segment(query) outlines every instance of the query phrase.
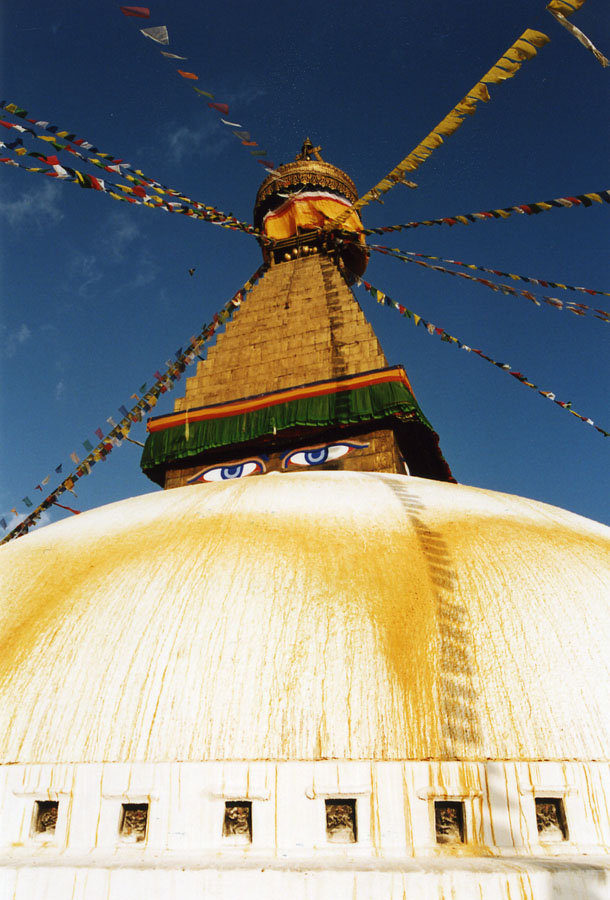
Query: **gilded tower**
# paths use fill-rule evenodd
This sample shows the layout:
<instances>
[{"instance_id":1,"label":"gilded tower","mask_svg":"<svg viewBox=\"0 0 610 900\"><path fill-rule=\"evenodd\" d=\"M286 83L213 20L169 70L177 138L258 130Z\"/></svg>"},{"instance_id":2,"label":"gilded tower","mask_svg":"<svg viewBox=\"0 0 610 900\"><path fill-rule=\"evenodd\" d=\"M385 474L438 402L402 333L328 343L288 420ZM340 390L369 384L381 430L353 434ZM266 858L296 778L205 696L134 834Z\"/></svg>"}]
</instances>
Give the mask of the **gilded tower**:
<instances>
[{"instance_id":1,"label":"gilded tower","mask_svg":"<svg viewBox=\"0 0 610 900\"><path fill-rule=\"evenodd\" d=\"M147 475L165 487L175 487L219 476L233 477L306 467L304 455L289 454L293 446L308 444L317 468L404 473L451 481L450 471L440 453L437 437L419 407L403 367L389 367L378 340L348 286L366 268L367 256L359 216L352 211L342 229L354 240L338 248L329 224L358 198L355 187L348 175L324 160L308 139L294 162L279 167L258 189L253 220L262 233L262 247L268 270L187 383L185 397L177 400L173 414L152 418L142 466ZM345 453L335 444L341 438Z\"/></svg>"}]
</instances>

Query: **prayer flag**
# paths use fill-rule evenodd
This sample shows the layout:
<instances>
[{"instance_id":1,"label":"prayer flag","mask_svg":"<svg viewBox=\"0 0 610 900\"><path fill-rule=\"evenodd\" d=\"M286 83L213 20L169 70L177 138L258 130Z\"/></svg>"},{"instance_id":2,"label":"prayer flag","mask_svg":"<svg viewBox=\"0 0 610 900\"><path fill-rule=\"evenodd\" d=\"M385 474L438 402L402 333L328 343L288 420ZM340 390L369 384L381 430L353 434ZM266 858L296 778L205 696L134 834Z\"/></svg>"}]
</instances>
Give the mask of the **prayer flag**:
<instances>
[{"instance_id":1,"label":"prayer flag","mask_svg":"<svg viewBox=\"0 0 610 900\"><path fill-rule=\"evenodd\" d=\"M141 33L148 38L154 41L165 45L169 44L168 30L166 26L158 26L155 27L140 29Z\"/></svg>"},{"instance_id":2,"label":"prayer flag","mask_svg":"<svg viewBox=\"0 0 610 900\"><path fill-rule=\"evenodd\" d=\"M242 126L238 123L233 123L221 118L221 122L226 125L232 127L238 128L242 128L244 126Z\"/></svg>"},{"instance_id":3,"label":"prayer flag","mask_svg":"<svg viewBox=\"0 0 610 900\"><path fill-rule=\"evenodd\" d=\"M75 452L71 452L73 453L70 453L70 457L75 464L77 464L81 461L80 460L78 456Z\"/></svg>"},{"instance_id":4,"label":"prayer flag","mask_svg":"<svg viewBox=\"0 0 610 900\"><path fill-rule=\"evenodd\" d=\"M59 474L62 470L62 464L60 464L55 468L55 472Z\"/></svg>"},{"instance_id":5,"label":"prayer flag","mask_svg":"<svg viewBox=\"0 0 610 900\"><path fill-rule=\"evenodd\" d=\"M14 515L18 515L17 510L16 508L13 508L10 510Z\"/></svg>"},{"instance_id":6,"label":"prayer flag","mask_svg":"<svg viewBox=\"0 0 610 900\"><path fill-rule=\"evenodd\" d=\"M107 420L108 423L114 428L118 427L117 426L116 423L112 417L108 417Z\"/></svg>"},{"instance_id":7,"label":"prayer flag","mask_svg":"<svg viewBox=\"0 0 610 900\"><path fill-rule=\"evenodd\" d=\"M564 14L565 15L569 15L581 8L584 4L586 0L552 0L548 4L546 8L551 11L556 11Z\"/></svg>"},{"instance_id":8,"label":"prayer flag","mask_svg":"<svg viewBox=\"0 0 610 900\"><path fill-rule=\"evenodd\" d=\"M177 71L184 79L198 80L199 76L193 73L183 71L183 70L178 69Z\"/></svg>"},{"instance_id":9,"label":"prayer flag","mask_svg":"<svg viewBox=\"0 0 610 900\"><path fill-rule=\"evenodd\" d=\"M0 524L5 531L7 527L7 525L6 521L4 518L0 518Z\"/></svg>"},{"instance_id":10,"label":"prayer flag","mask_svg":"<svg viewBox=\"0 0 610 900\"><path fill-rule=\"evenodd\" d=\"M149 18L150 16L150 9L145 7L125 6L120 6L121 12L126 16L130 17Z\"/></svg>"},{"instance_id":11,"label":"prayer flag","mask_svg":"<svg viewBox=\"0 0 610 900\"><path fill-rule=\"evenodd\" d=\"M97 428L94 433L96 434L96 436L101 440L99 441L103 440L104 435L101 428Z\"/></svg>"},{"instance_id":12,"label":"prayer flag","mask_svg":"<svg viewBox=\"0 0 610 900\"><path fill-rule=\"evenodd\" d=\"M23 501L27 507L32 507L33 505L31 499L27 496L23 498L22 497Z\"/></svg>"},{"instance_id":13,"label":"prayer flag","mask_svg":"<svg viewBox=\"0 0 610 900\"><path fill-rule=\"evenodd\" d=\"M587 36L579 29L574 26L561 12L556 10L551 2L547 8L556 20L569 32L587 49L593 54L603 67L608 67L610 62L595 46Z\"/></svg>"},{"instance_id":14,"label":"prayer flag","mask_svg":"<svg viewBox=\"0 0 610 900\"><path fill-rule=\"evenodd\" d=\"M213 102L215 103L208 103L209 107L216 110L224 115L229 115L229 108L227 104L223 103L219 103Z\"/></svg>"},{"instance_id":15,"label":"prayer flag","mask_svg":"<svg viewBox=\"0 0 610 900\"><path fill-rule=\"evenodd\" d=\"M87 451L91 452L93 450L93 446L89 440L88 439L84 441L83 440L83 445Z\"/></svg>"},{"instance_id":16,"label":"prayer flag","mask_svg":"<svg viewBox=\"0 0 610 900\"><path fill-rule=\"evenodd\" d=\"M166 51L160 51L162 55L168 58L183 60L187 60L188 58L180 56L177 55Z\"/></svg>"},{"instance_id":17,"label":"prayer flag","mask_svg":"<svg viewBox=\"0 0 610 900\"><path fill-rule=\"evenodd\" d=\"M214 99L214 95L211 93L202 90L194 86L193 85L193 89L198 93L211 99Z\"/></svg>"},{"instance_id":18,"label":"prayer flag","mask_svg":"<svg viewBox=\"0 0 610 900\"><path fill-rule=\"evenodd\" d=\"M45 485L49 483L50 477L51 476L47 476L42 480L42 484Z\"/></svg>"},{"instance_id":19,"label":"prayer flag","mask_svg":"<svg viewBox=\"0 0 610 900\"><path fill-rule=\"evenodd\" d=\"M53 501L54 505L55 505L70 512L74 514L80 514L80 511L78 511L70 507L61 504L56 501Z\"/></svg>"},{"instance_id":20,"label":"prayer flag","mask_svg":"<svg viewBox=\"0 0 610 900\"><path fill-rule=\"evenodd\" d=\"M122 416L127 417L129 415L128 411L124 405L120 405L122 406L119 406L119 411L124 415Z\"/></svg>"}]
</instances>

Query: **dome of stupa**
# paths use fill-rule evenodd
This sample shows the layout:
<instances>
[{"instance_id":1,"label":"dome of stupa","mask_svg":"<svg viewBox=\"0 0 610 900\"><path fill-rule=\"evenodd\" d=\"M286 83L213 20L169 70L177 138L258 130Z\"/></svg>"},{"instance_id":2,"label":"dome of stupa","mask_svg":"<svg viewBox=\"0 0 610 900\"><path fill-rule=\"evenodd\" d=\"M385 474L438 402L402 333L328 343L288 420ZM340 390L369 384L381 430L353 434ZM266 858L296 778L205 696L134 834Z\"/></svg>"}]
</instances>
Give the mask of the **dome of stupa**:
<instances>
[{"instance_id":1,"label":"dome of stupa","mask_svg":"<svg viewBox=\"0 0 610 900\"><path fill-rule=\"evenodd\" d=\"M321 471L195 485L124 500L44 528L3 548L0 755L3 763L64 763L190 760L598 760L607 758L610 739L606 712L610 705L610 528L542 503L490 491L401 475Z\"/></svg>"}]
</instances>

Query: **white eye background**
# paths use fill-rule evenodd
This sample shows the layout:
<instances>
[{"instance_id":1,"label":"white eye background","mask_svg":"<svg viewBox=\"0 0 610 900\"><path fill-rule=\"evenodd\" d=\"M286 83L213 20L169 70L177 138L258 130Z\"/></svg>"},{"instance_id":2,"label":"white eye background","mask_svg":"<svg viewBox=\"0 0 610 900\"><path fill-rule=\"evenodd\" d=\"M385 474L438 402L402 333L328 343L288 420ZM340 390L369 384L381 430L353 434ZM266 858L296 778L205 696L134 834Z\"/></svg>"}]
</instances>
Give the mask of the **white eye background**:
<instances>
[{"instance_id":1,"label":"white eye background","mask_svg":"<svg viewBox=\"0 0 610 900\"><path fill-rule=\"evenodd\" d=\"M209 469L201 474L197 480L208 482L215 481L235 480L252 474L257 471L262 471L262 467L260 462L253 460L222 466L217 466Z\"/></svg>"},{"instance_id":2,"label":"white eye background","mask_svg":"<svg viewBox=\"0 0 610 900\"><path fill-rule=\"evenodd\" d=\"M313 447L294 452L287 457L284 464L285 466L292 465L308 467L309 466L322 464L342 457L354 449L350 444L330 444L325 447ZM327 452L323 459L312 461L310 456L319 454L322 451Z\"/></svg>"}]
</instances>

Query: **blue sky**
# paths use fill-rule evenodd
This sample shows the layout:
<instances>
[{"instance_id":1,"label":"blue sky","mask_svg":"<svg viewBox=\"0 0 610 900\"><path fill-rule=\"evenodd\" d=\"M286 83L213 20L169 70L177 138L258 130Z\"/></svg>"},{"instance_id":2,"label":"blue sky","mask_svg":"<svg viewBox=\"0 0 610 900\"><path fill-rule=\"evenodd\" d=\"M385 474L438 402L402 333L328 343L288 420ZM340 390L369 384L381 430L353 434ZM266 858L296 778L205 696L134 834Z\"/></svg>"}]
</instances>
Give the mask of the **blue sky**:
<instances>
[{"instance_id":1,"label":"blue sky","mask_svg":"<svg viewBox=\"0 0 610 900\"><path fill-rule=\"evenodd\" d=\"M544 11L544 0L491 4L486 0L367 3L202 3L191 0L156 1L149 21L125 18L113 2L3 3L2 7L2 97L126 160L158 180L249 222L262 170L176 70L177 66L200 75L197 84L230 105L230 119L244 125L276 164L292 160L307 135L322 146L324 157L350 173L362 194L396 165L472 87L527 26L545 31L552 41L513 78L491 89L492 98L415 173L416 192L399 187L363 212L369 227L490 209L608 188L608 86L610 74ZM254 239L195 220L119 203L104 195L0 165L2 436L0 515L13 523L12 506L25 513L22 497L42 498L35 487L62 463L64 473L71 471L70 452L86 455L82 445L139 388L237 290L260 263L260 251ZM357 295L391 362L405 364L422 408L440 435L441 446L459 482L539 499L610 524L610 440L487 363L435 339L358 290ZM473 347L512 366L610 431L608 346L610 325L492 292L480 286L373 254L366 278L395 299ZM610 207L606 204L462 226L421 228L379 239L380 243L554 281L610 291L608 256ZM138 447L126 443L79 483L66 503L82 510L158 488L140 473ZM610 33L605 0L589 0L571 20L610 56ZM167 59L137 29L163 23L170 31L170 51L189 58L183 63ZM610 309L610 298L540 291ZM168 413L183 382L155 410ZM54 509L45 523L68 514ZM130 434L144 441L144 424Z\"/></svg>"}]
</instances>

